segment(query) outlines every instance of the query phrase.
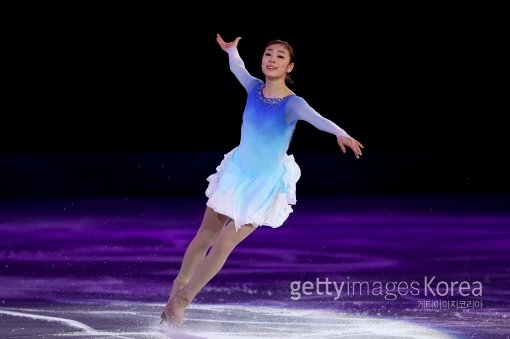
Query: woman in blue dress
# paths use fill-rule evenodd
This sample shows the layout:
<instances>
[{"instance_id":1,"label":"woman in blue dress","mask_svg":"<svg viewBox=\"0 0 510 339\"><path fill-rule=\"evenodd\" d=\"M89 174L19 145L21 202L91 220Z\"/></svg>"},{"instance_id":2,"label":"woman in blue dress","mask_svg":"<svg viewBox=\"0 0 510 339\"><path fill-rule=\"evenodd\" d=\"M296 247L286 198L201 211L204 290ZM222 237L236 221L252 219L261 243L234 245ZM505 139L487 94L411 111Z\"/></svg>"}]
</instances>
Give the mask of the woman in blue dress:
<instances>
[{"instance_id":1,"label":"woman in blue dress","mask_svg":"<svg viewBox=\"0 0 510 339\"><path fill-rule=\"evenodd\" d=\"M287 82L291 82L290 74L294 66L294 50L287 41L275 40L268 43L263 53L261 66L265 81L252 76L246 69L237 49L240 37L231 42L225 42L218 33L216 39L221 49L228 54L230 69L247 92L247 99L241 129L241 139L239 145L226 154L214 173L206 179L209 183L205 193L208 198L207 205L201 226L187 248L179 272L173 282L172 291L161 316L162 320L172 325L182 325L185 309L202 288L217 274L234 248L260 225L276 228L282 225L292 211L292 207L296 202L296 184L301 174L300 170L293 157L287 153L297 121L302 120L311 124L320 130L335 135L338 144L343 152L349 147L359 160L361 153L362 144L350 136L339 126L322 116L309 106L305 100L297 95L287 87Z\"/></svg>"}]
</instances>

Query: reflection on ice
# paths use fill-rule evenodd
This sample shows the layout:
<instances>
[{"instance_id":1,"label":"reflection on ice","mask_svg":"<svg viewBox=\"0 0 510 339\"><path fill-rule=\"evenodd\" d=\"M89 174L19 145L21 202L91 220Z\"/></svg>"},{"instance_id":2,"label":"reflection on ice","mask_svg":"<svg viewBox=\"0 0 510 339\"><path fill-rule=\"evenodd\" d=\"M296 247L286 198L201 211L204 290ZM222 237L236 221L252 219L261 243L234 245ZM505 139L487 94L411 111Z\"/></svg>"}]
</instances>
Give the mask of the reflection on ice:
<instances>
[{"instance_id":1,"label":"reflection on ice","mask_svg":"<svg viewBox=\"0 0 510 339\"><path fill-rule=\"evenodd\" d=\"M218 305L194 304L188 310L184 326L180 328L173 328L158 323L156 305L132 305L129 312L122 310L99 311L91 308L81 311L75 308L30 310L18 309L14 310L0 309L0 315L6 324L16 324L15 318L25 318L24 328L12 329L17 336L37 334L41 322L53 322L53 332L46 335L85 338L89 337L136 338L261 338L411 338L454 338L438 330L410 322L381 317L372 317L352 315L333 311L277 308L246 305Z\"/></svg>"}]
</instances>

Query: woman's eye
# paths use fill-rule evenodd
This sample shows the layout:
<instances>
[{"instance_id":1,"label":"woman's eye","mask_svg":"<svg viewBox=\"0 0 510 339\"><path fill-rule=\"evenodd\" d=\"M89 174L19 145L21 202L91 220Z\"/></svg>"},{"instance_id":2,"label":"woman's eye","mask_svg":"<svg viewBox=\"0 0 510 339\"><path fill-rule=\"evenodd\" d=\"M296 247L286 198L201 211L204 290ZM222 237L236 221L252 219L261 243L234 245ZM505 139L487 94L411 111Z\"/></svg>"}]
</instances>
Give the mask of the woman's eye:
<instances>
[{"instance_id":1,"label":"woman's eye","mask_svg":"<svg viewBox=\"0 0 510 339\"><path fill-rule=\"evenodd\" d=\"M270 56L270 53L265 53L265 56Z\"/></svg>"},{"instance_id":2,"label":"woman's eye","mask_svg":"<svg viewBox=\"0 0 510 339\"><path fill-rule=\"evenodd\" d=\"M280 55L277 57L283 59L285 57Z\"/></svg>"}]
</instances>

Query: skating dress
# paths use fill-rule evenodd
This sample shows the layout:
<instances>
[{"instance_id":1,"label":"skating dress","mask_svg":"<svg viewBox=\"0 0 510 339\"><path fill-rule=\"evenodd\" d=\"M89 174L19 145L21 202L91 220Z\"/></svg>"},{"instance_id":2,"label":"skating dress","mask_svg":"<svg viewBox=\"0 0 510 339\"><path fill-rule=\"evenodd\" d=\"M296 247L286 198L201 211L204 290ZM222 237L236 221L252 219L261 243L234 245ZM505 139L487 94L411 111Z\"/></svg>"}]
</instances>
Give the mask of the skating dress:
<instances>
[{"instance_id":1,"label":"skating dress","mask_svg":"<svg viewBox=\"0 0 510 339\"><path fill-rule=\"evenodd\" d=\"M265 226L276 228L282 225L293 211L292 206L296 204L296 184L302 174L293 156L287 153L297 121L302 120L307 121L318 129L339 136L349 136L346 132L334 123L323 117L308 105L304 99L293 94L282 98L266 98L263 94L264 82L250 75L236 48L228 48L228 52L230 69L246 90L248 95L243 115L240 144L226 154L214 173L207 177L208 185L205 194L208 198L206 205L218 212L231 218L234 222L236 231L245 224L251 224L256 227Z\"/></svg>"}]
</instances>

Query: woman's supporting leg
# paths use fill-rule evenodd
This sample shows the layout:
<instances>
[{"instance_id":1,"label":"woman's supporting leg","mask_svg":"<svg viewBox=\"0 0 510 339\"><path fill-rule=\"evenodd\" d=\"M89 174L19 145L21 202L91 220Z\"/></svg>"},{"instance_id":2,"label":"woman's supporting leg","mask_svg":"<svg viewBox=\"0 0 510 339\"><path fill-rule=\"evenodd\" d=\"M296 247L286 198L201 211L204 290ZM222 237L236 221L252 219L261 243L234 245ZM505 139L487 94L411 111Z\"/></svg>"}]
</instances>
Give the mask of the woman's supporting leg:
<instances>
[{"instance_id":1,"label":"woman's supporting leg","mask_svg":"<svg viewBox=\"0 0 510 339\"><path fill-rule=\"evenodd\" d=\"M250 225L244 225L236 232L233 219L232 219L222 231L219 236L213 244L210 252L198 265L193 276L186 286L180 290L180 294L191 301L198 293L220 270L223 266L226 260L235 247L250 234L256 229Z\"/></svg>"},{"instance_id":2,"label":"woman's supporting leg","mask_svg":"<svg viewBox=\"0 0 510 339\"><path fill-rule=\"evenodd\" d=\"M236 233L233 220L230 220L227 225L222 230L220 234L214 242L210 251L206 257L200 261L194 272L192 277L188 283L181 289L174 294L165 307L165 312L168 321L172 324L178 325L182 324L185 308L195 297L204 286L220 271L229 255L236 246L256 229L251 225L243 225Z\"/></svg>"},{"instance_id":3,"label":"woman's supporting leg","mask_svg":"<svg viewBox=\"0 0 510 339\"><path fill-rule=\"evenodd\" d=\"M206 207L202 223L195 236L186 249L179 272L173 282L172 289L169 299L180 289L188 283L193 275L198 264L204 259L209 248L217 238L226 224L229 220L228 217L218 213L209 207Z\"/></svg>"}]
</instances>

